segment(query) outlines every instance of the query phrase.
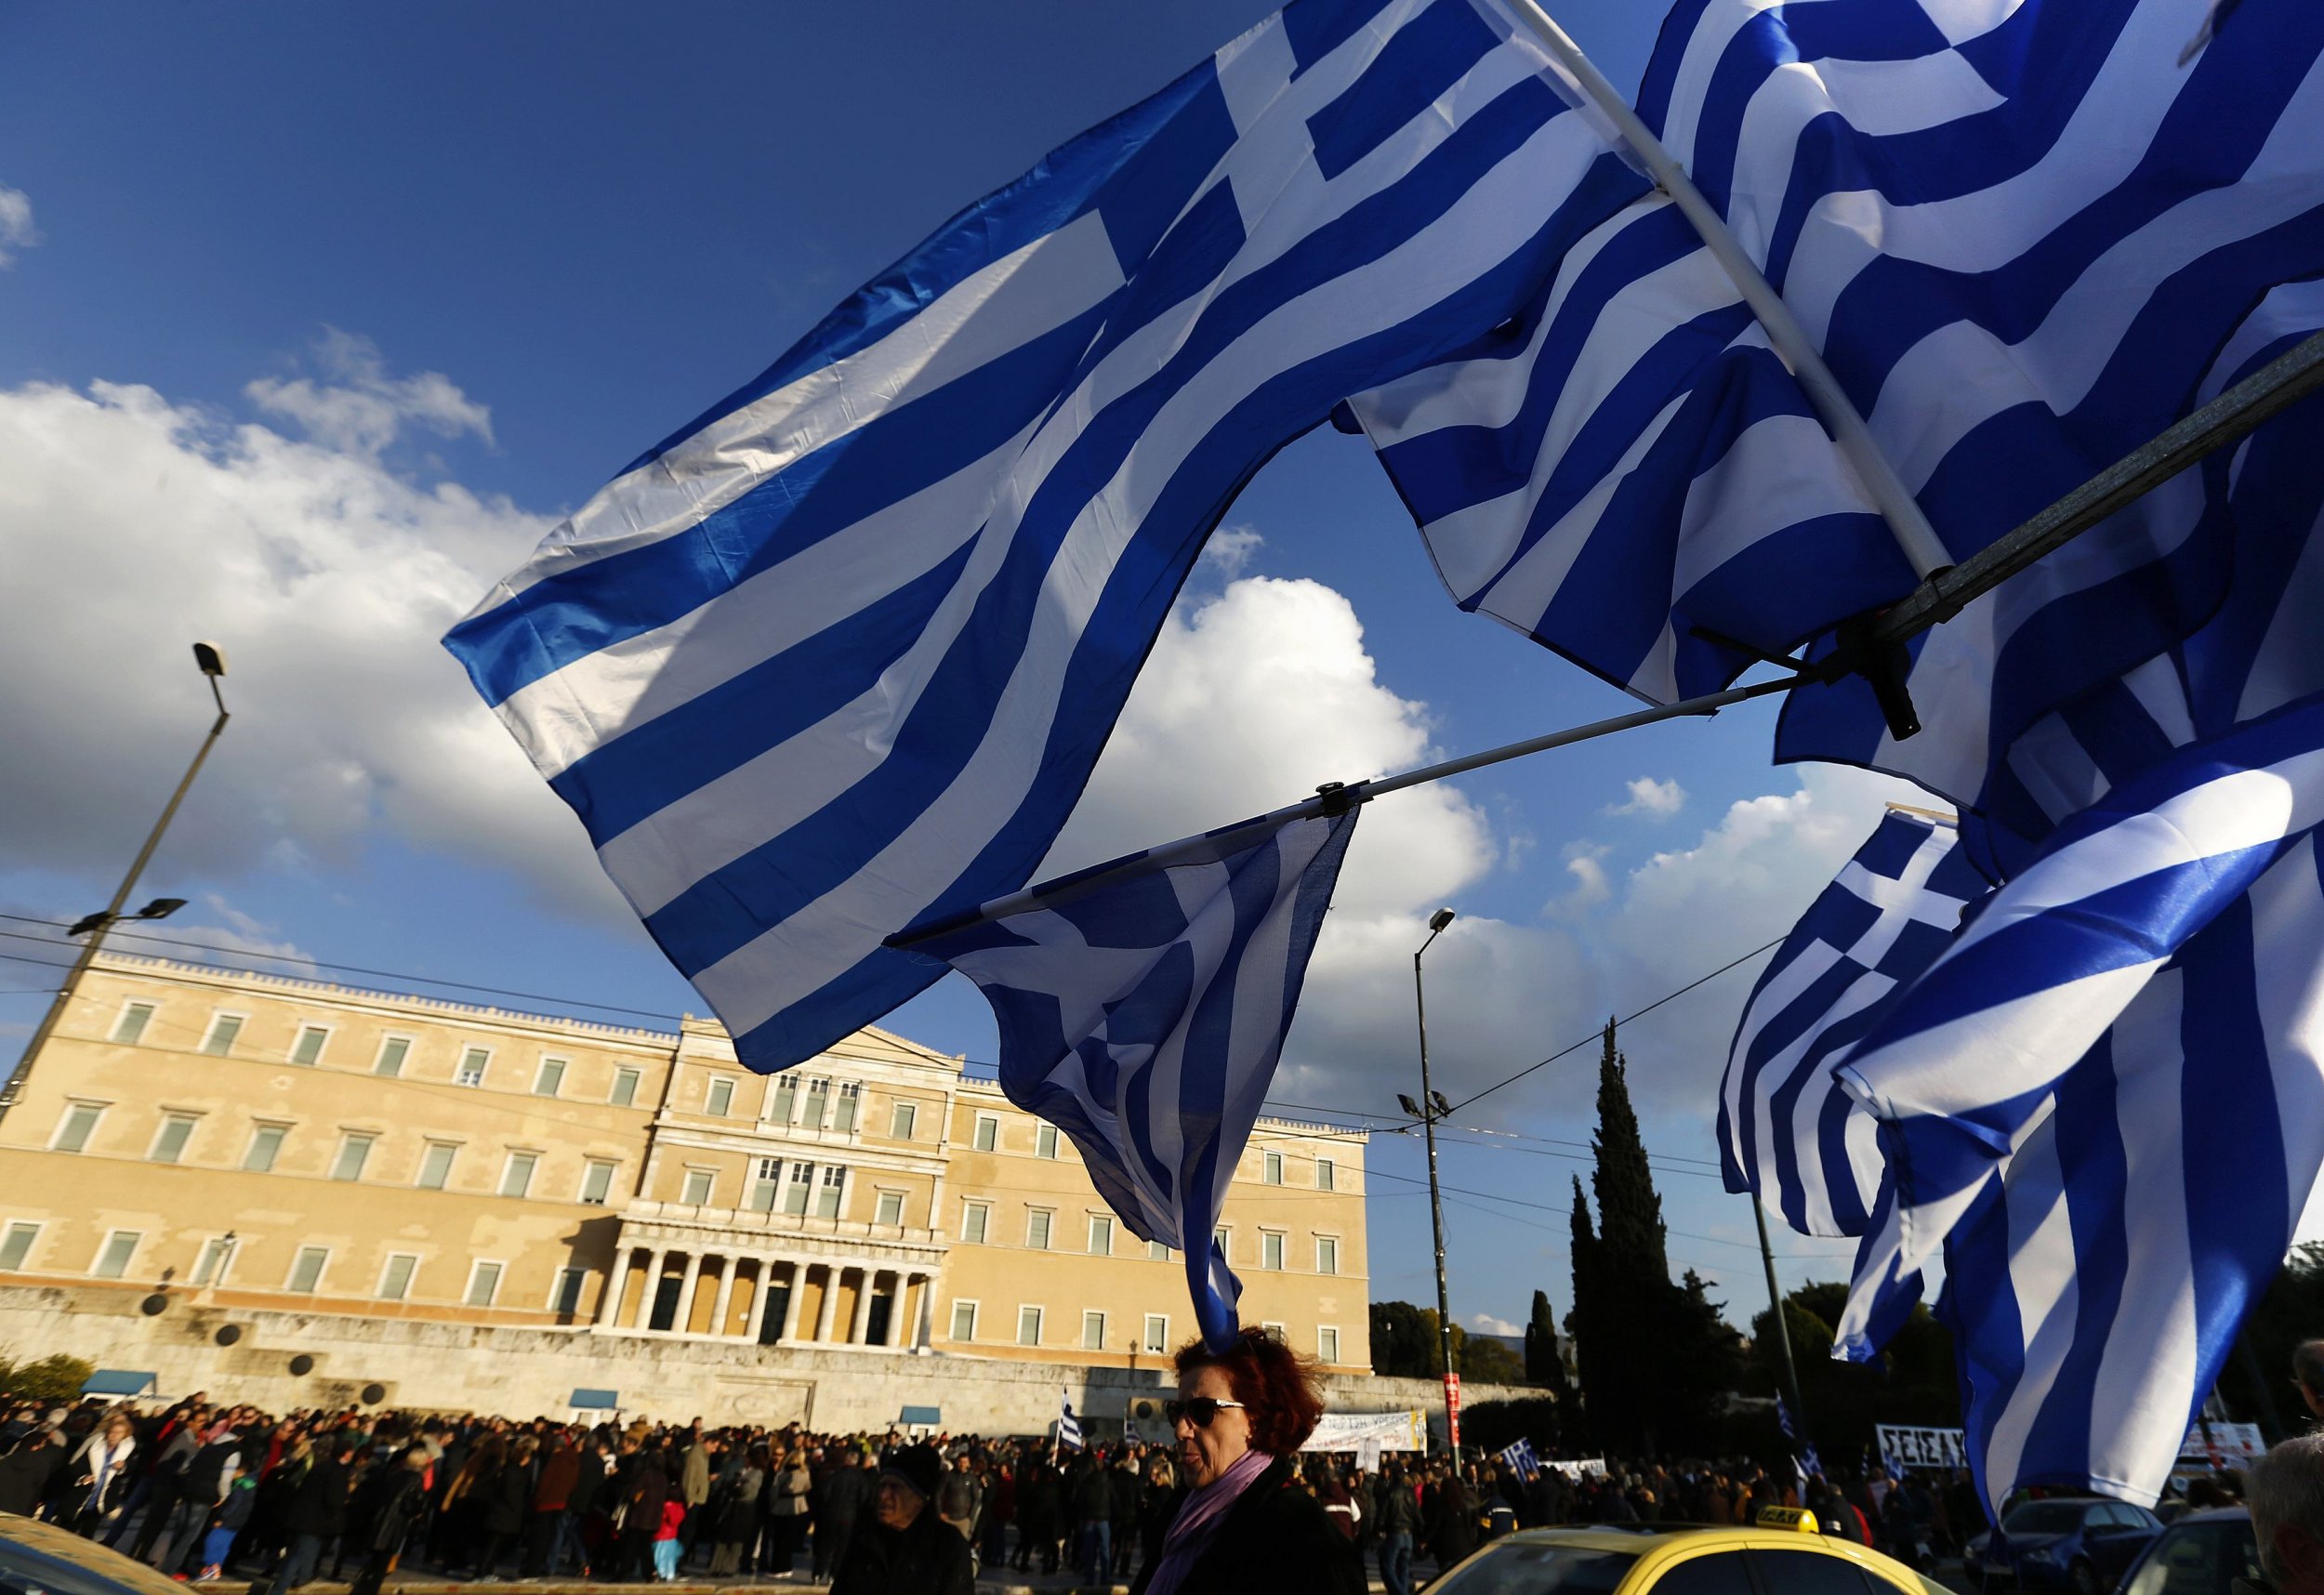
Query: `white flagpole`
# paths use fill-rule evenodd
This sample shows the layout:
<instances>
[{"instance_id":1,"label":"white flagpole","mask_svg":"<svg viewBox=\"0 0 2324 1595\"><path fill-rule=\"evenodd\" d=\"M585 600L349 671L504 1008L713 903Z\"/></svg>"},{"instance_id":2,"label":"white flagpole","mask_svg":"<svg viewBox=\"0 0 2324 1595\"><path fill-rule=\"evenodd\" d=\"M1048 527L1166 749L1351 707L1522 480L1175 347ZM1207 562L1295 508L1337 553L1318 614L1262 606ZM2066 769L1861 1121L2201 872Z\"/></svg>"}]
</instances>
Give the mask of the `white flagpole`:
<instances>
[{"instance_id":1,"label":"white flagpole","mask_svg":"<svg viewBox=\"0 0 2324 1595\"><path fill-rule=\"evenodd\" d=\"M1591 101L1608 120L1695 229L1764 330L1775 351L1788 364L1873 500L1916 574L1924 580L1954 563L1939 538L1870 434L1865 423L1790 311L1716 211L1631 108L1536 0L1509 1Z\"/></svg>"}]
</instances>

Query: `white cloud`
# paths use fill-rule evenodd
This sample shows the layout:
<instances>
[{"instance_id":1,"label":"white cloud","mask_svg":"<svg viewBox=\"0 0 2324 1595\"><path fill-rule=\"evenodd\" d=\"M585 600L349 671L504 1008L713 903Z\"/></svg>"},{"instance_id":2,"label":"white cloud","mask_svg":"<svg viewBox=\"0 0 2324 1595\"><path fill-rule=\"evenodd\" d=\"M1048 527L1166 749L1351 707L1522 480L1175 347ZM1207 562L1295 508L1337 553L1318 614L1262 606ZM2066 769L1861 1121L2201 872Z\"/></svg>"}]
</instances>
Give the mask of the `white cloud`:
<instances>
[{"instance_id":1,"label":"white cloud","mask_svg":"<svg viewBox=\"0 0 2324 1595\"><path fill-rule=\"evenodd\" d=\"M1610 900L1614 890L1602 861L1610 850L1587 840L1569 843L1564 850L1565 867L1574 884L1545 905L1544 913L1568 917L1582 915Z\"/></svg>"},{"instance_id":2,"label":"white cloud","mask_svg":"<svg viewBox=\"0 0 2324 1595\"><path fill-rule=\"evenodd\" d=\"M1215 530L1202 549L1201 562L1215 569L1230 581L1241 576L1257 552L1264 544L1264 536L1249 526L1225 526Z\"/></svg>"},{"instance_id":3,"label":"white cloud","mask_svg":"<svg viewBox=\"0 0 2324 1595\"><path fill-rule=\"evenodd\" d=\"M0 183L0 270L12 265L17 252L42 243L42 237L34 223L31 201L22 191Z\"/></svg>"},{"instance_id":4,"label":"white cloud","mask_svg":"<svg viewBox=\"0 0 2324 1595\"><path fill-rule=\"evenodd\" d=\"M516 871L548 901L631 924L595 864L583 832L477 700L437 638L548 531L548 521L451 483L418 485L382 467L377 453L406 420L450 424L463 405L387 377L350 342L336 356L356 382L409 399L396 414L319 427L311 442L169 402L148 387L93 384L86 393L41 383L0 393L0 536L19 588L49 600L18 605L0 635L0 673L15 686L0 702L0 732L17 756L0 762L0 872L51 868L109 880L150 824L213 711L187 646L204 637L228 649L231 724L145 881L153 891L252 870L345 865L384 834L442 855Z\"/></svg>"},{"instance_id":5,"label":"white cloud","mask_svg":"<svg viewBox=\"0 0 2324 1595\"><path fill-rule=\"evenodd\" d=\"M403 377L389 377L379 349L367 338L328 327L312 350L326 380L258 378L246 385L245 393L259 408L296 423L314 443L334 451L376 459L414 421L447 438L471 432L491 442L490 410L472 401L442 373L425 372Z\"/></svg>"},{"instance_id":6,"label":"white cloud","mask_svg":"<svg viewBox=\"0 0 2324 1595\"><path fill-rule=\"evenodd\" d=\"M1628 799L1622 803L1608 805L1603 811L1609 815L1637 815L1658 821L1675 816L1684 805L1686 795L1677 779L1658 780L1649 777L1640 777L1627 783Z\"/></svg>"},{"instance_id":7,"label":"white cloud","mask_svg":"<svg viewBox=\"0 0 2324 1595\"><path fill-rule=\"evenodd\" d=\"M1523 1326L1511 1321L1499 1318L1484 1312L1471 1314L1464 1326L1472 1331L1496 1336L1511 1337L1521 1336L1524 1332Z\"/></svg>"}]
</instances>

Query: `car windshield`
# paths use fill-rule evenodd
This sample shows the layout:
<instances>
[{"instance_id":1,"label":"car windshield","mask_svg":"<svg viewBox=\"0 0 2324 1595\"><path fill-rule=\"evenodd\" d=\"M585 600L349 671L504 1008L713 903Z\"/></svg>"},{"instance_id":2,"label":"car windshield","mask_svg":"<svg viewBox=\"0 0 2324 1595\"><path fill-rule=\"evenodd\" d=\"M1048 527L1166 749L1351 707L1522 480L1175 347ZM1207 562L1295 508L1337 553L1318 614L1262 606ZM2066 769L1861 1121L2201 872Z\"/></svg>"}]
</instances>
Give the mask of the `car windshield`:
<instances>
[{"instance_id":1,"label":"car windshield","mask_svg":"<svg viewBox=\"0 0 2324 1595\"><path fill-rule=\"evenodd\" d=\"M2027 1503L2017 1508L2007 1516L2002 1525L2005 1532L2014 1535L2066 1534L2078 1528L2093 1503L2054 1500Z\"/></svg>"},{"instance_id":2,"label":"car windshield","mask_svg":"<svg viewBox=\"0 0 2324 1595\"><path fill-rule=\"evenodd\" d=\"M1432 1587L1432 1595L1608 1595L1638 1559L1634 1554L1517 1540L1502 1540Z\"/></svg>"},{"instance_id":3,"label":"car windshield","mask_svg":"<svg viewBox=\"0 0 2324 1595\"><path fill-rule=\"evenodd\" d=\"M2181 1523L2163 1533L2123 1587L2123 1595L2228 1595L2235 1579L2259 1580L2260 1576L2254 1534L2247 1518Z\"/></svg>"}]
</instances>

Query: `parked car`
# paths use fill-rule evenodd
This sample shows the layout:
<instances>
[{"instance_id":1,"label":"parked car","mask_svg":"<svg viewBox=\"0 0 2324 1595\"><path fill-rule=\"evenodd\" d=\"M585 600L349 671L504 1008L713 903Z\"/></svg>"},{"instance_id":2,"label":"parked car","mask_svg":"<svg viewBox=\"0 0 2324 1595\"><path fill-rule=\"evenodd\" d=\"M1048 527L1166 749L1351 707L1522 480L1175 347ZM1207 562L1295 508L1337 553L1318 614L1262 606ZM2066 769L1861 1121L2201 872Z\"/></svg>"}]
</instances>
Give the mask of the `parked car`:
<instances>
[{"instance_id":1,"label":"parked car","mask_svg":"<svg viewBox=\"0 0 2324 1595\"><path fill-rule=\"evenodd\" d=\"M1973 1581L1988 1589L2000 1584L2027 1591L2070 1591L2074 1595L2102 1595L2114 1588L2128 1566L2163 1528L2159 1519L2146 1509L2109 1499L2053 1497L2022 1502L2010 1509L1966 1568Z\"/></svg>"},{"instance_id":2,"label":"parked car","mask_svg":"<svg viewBox=\"0 0 2324 1595\"><path fill-rule=\"evenodd\" d=\"M1751 1526L1694 1527L1657 1524L1522 1530L1494 1540L1430 1584L1430 1595L1950 1595L1949 1591L1895 1560L1849 1540L1816 1532L1812 1514L1775 1509Z\"/></svg>"},{"instance_id":3,"label":"parked car","mask_svg":"<svg viewBox=\"0 0 2324 1595\"><path fill-rule=\"evenodd\" d=\"M2237 1507L2184 1512L2156 1537L2124 1576L2119 1595L2231 1595L2233 1582L2238 1578L2256 1583L2263 1579L2255 1536L2247 1509Z\"/></svg>"},{"instance_id":4,"label":"parked car","mask_svg":"<svg viewBox=\"0 0 2324 1595\"><path fill-rule=\"evenodd\" d=\"M61 1527L25 1517L0 1512L0 1588L13 1595L185 1595L185 1587L121 1553L81 1537Z\"/></svg>"}]
</instances>

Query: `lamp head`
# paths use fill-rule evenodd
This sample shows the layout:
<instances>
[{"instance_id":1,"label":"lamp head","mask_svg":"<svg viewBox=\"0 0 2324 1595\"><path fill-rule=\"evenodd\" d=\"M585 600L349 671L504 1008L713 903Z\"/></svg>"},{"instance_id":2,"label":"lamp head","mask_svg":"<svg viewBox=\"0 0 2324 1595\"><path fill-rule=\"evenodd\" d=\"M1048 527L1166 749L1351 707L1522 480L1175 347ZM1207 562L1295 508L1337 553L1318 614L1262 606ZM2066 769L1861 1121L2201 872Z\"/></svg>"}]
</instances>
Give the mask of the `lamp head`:
<instances>
[{"instance_id":1,"label":"lamp head","mask_svg":"<svg viewBox=\"0 0 2324 1595\"><path fill-rule=\"evenodd\" d=\"M1425 1116L1415 1100L1410 1095L1399 1094L1398 1101L1400 1108L1409 1116L1418 1119Z\"/></svg>"},{"instance_id":2,"label":"lamp head","mask_svg":"<svg viewBox=\"0 0 2324 1595\"><path fill-rule=\"evenodd\" d=\"M1455 911L1448 907L1444 907L1435 912L1428 920L1428 928L1432 933L1440 933L1453 922L1456 916Z\"/></svg>"},{"instance_id":3,"label":"lamp head","mask_svg":"<svg viewBox=\"0 0 2324 1595\"><path fill-rule=\"evenodd\" d=\"M110 923L112 916L103 911L84 916L73 924L67 932L69 938L77 938L96 930Z\"/></svg>"},{"instance_id":4,"label":"lamp head","mask_svg":"<svg viewBox=\"0 0 2324 1595\"><path fill-rule=\"evenodd\" d=\"M1447 1114L1451 1112L1450 1104L1442 1092L1433 1090L1429 1093L1432 1103L1440 1116Z\"/></svg>"},{"instance_id":5,"label":"lamp head","mask_svg":"<svg viewBox=\"0 0 2324 1595\"><path fill-rule=\"evenodd\" d=\"M165 918L186 905L187 900L172 898L156 898L136 912L135 917L147 920Z\"/></svg>"},{"instance_id":6,"label":"lamp head","mask_svg":"<svg viewBox=\"0 0 2324 1595\"><path fill-rule=\"evenodd\" d=\"M221 677L227 673L226 656L218 645L206 641L197 641L191 646L197 666L205 676Z\"/></svg>"}]
</instances>

